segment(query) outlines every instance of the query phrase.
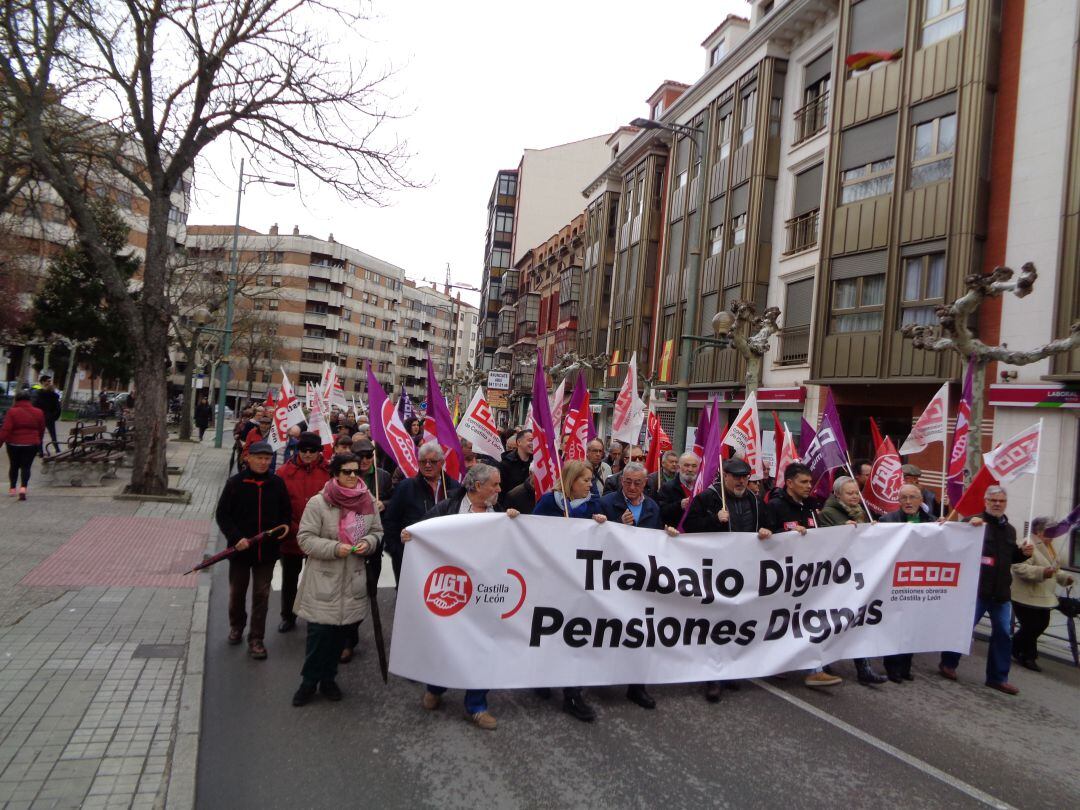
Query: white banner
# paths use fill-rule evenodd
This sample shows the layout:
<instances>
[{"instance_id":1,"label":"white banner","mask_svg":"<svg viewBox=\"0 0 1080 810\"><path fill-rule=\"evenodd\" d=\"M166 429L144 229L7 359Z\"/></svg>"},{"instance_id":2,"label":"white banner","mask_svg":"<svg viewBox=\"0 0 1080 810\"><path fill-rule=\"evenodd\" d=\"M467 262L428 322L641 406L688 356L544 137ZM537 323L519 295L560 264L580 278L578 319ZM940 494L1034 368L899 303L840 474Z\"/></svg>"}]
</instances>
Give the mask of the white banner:
<instances>
[{"instance_id":1,"label":"white banner","mask_svg":"<svg viewBox=\"0 0 1080 810\"><path fill-rule=\"evenodd\" d=\"M562 518L489 514L438 518L411 525L397 597L390 670L399 676L453 688L510 688L575 685L648 684L758 677L823 665L837 660L897 653L969 649L984 529L962 524L880 524L813 529L805 539L789 531L761 542L752 533L693 534L670 538L660 531Z\"/></svg>"}]
</instances>

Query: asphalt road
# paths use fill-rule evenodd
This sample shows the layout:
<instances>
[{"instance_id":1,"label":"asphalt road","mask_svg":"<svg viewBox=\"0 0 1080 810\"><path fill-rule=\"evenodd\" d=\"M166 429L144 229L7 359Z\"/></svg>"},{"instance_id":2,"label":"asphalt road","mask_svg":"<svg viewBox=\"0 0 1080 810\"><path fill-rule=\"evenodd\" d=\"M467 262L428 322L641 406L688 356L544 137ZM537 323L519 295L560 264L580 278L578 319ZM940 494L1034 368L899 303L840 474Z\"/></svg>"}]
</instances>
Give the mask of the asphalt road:
<instances>
[{"instance_id":1,"label":"asphalt road","mask_svg":"<svg viewBox=\"0 0 1080 810\"><path fill-rule=\"evenodd\" d=\"M337 705L318 698L303 709L292 708L290 698L298 684L306 630L268 634L269 661L252 662L242 647L227 646L226 565L216 566L209 620L197 806L205 809L372 807L502 808L857 807L1076 807L1080 783L1080 670L1045 661L1043 675L1013 670L1021 695L1008 697L982 686L985 644L976 641L974 655L961 663L959 684L945 681L936 674L936 656L916 656L915 683L868 688L857 686L850 663L835 666L849 681L825 693L808 690L797 677L744 684L717 705L706 704L699 688L687 685L649 687L660 706L650 713L626 701L623 689L611 687L586 690L600 717L595 724L583 724L562 713L558 692L547 702L529 690L492 692L489 702L500 723L496 732L481 731L464 720L460 692L448 692L440 710L428 713L419 705L423 687L393 676L383 686L367 622L361 629L361 653L338 677L346 699ZM392 628L394 590L381 588L384 624ZM277 627L278 593L273 593L269 625Z\"/></svg>"}]
</instances>

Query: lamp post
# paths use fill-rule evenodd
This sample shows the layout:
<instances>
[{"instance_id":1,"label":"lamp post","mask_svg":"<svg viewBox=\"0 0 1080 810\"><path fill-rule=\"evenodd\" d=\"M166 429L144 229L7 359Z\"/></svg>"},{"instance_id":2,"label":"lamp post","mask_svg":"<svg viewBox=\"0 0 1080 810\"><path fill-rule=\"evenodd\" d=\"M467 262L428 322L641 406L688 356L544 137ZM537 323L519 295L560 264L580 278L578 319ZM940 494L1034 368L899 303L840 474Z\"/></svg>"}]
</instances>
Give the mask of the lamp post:
<instances>
[{"instance_id":1,"label":"lamp post","mask_svg":"<svg viewBox=\"0 0 1080 810\"><path fill-rule=\"evenodd\" d=\"M694 205L698 216L690 218L688 276L686 286L686 312L684 324L690 324L690 330L697 327L700 277L701 233L701 221L704 216L705 181L703 177L698 177ZM673 445L680 454L685 448L691 363L692 342L685 333L681 338L676 386L676 407ZM650 119L635 118L630 125L644 129L660 129L691 138L695 147L700 174L704 170L705 144L705 128L673 123L664 123Z\"/></svg>"},{"instance_id":2,"label":"lamp post","mask_svg":"<svg viewBox=\"0 0 1080 810\"><path fill-rule=\"evenodd\" d=\"M224 337L222 349L222 358L219 369L219 396L215 429L215 448L221 448L223 443L223 435L226 409L227 387L230 371L229 355L232 342L236 281L238 269L238 240L242 195L246 184L262 183L291 188L295 187L294 183L256 175L245 179L244 172L245 160L241 159L237 193L236 214L232 237L231 258L227 292L225 327L223 331Z\"/></svg>"},{"instance_id":3,"label":"lamp post","mask_svg":"<svg viewBox=\"0 0 1080 810\"><path fill-rule=\"evenodd\" d=\"M685 334L681 336L684 342L700 344L694 352L710 347L723 349L734 348L746 362L745 391L747 398L760 387L763 356L770 349L770 337L780 330L776 322L780 314L779 307L768 307L761 316L756 316L756 308L752 302L736 301L731 304L730 310L721 310L713 318L711 323L715 337L700 336ZM742 331L743 324L750 329L758 329L755 333L744 335Z\"/></svg>"}]
</instances>

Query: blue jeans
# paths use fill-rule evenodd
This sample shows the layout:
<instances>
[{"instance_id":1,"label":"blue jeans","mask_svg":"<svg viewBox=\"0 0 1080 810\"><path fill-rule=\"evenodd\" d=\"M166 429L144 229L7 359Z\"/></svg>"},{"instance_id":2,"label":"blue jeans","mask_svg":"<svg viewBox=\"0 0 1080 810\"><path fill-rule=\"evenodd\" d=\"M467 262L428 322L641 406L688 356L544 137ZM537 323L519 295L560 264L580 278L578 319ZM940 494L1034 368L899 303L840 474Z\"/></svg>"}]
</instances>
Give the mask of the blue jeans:
<instances>
[{"instance_id":1,"label":"blue jeans","mask_svg":"<svg viewBox=\"0 0 1080 810\"><path fill-rule=\"evenodd\" d=\"M986 683L991 684L1008 682L1012 644L1010 634L1011 602L1000 603L980 597L976 600L973 626L979 622L983 615L989 614L992 629L987 659L986 674ZM953 669L957 668L962 654L955 652L942 652L940 662L942 666Z\"/></svg>"},{"instance_id":2,"label":"blue jeans","mask_svg":"<svg viewBox=\"0 0 1080 810\"><path fill-rule=\"evenodd\" d=\"M474 715L488 710L487 700L488 690L466 690L464 701L465 710L470 715ZM446 687L427 685L426 688L428 692L437 695L441 695L448 691Z\"/></svg>"}]
</instances>

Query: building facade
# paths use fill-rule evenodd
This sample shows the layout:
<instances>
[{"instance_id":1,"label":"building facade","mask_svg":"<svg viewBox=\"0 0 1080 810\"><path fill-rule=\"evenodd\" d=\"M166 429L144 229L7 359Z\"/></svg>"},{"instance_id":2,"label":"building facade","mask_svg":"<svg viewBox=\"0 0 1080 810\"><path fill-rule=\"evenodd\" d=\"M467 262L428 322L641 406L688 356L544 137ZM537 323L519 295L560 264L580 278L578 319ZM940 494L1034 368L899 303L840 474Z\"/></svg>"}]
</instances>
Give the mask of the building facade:
<instances>
[{"instance_id":1,"label":"building facade","mask_svg":"<svg viewBox=\"0 0 1080 810\"><path fill-rule=\"evenodd\" d=\"M502 303L504 273L511 265L514 223L518 189L518 169L498 171L489 199L478 329L477 367L489 370L495 367L495 353L499 345L498 332L498 318Z\"/></svg>"}]
</instances>

